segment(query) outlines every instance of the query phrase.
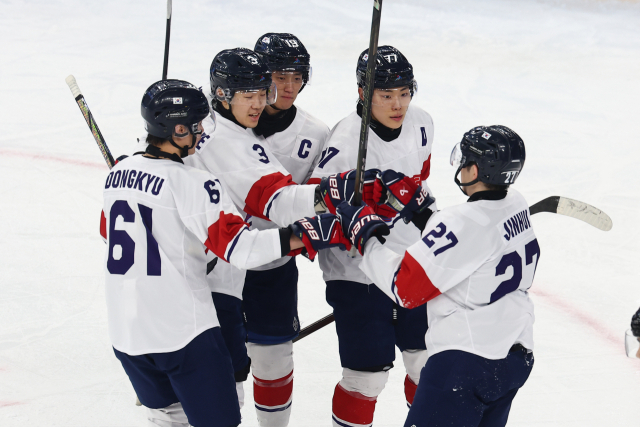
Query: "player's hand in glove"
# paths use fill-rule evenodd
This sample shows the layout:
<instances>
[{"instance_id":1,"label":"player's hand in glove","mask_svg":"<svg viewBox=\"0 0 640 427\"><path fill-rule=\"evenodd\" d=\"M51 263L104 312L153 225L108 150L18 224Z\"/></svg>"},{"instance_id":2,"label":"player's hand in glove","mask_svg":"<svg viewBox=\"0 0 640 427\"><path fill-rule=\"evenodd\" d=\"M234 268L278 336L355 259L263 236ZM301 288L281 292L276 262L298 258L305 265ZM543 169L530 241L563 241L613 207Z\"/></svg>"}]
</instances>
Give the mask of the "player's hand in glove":
<instances>
[{"instance_id":1,"label":"player's hand in glove","mask_svg":"<svg viewBox=\"0 0 640 427\"><path fill-rule=\"evenodd\" d=\"M320 196L328 212L335 214L337 206L344 201L351 203L355 189L355 181L356 173L354 169L343 173L336 174L323 178L319 186ZM373 198L374 194L374 185L376 178L380 171L377 169L370 169L365 172L363 182L363 190L362 199L364 203L372 206L377 214L388 217L396 217L396 211L386 206L376 204Z\"/></svg>"},{"instance_id":2,"label":"player's hand in glove","mask_svg":"<svg viewBox=\"0 0 640 427\"><path fill-rule=\"evenodd\" d=\"M399 213L406 223L410 221L414 215L423 213L427 210L429 206L435 202L435 198L429 195L427 191L421 186L416 183L413 179L393 170L387 170L378 174L373 186L373 198L375 202L381 204L385 203Z\"/></svg>"},{"instance_id":3,"label":"player's hand in glove","mask_svg":"<svg viewBox=\"0 0 640 427\"><path fill-rule=\"evenodd\" d=\"M640 309L638 309L638 310L632 317L631 324L631 328L632 332L635 337L640 337Z\"/></svg>"},{"instance_id":4,"label":"player's hand in glove","mask_svg":"<svg viewBox=\"0 0 640 427\"><path fill-rule=\"evenodd\" d=\"M371 207L366 205L360 206L351 206L346 202L342 202L337 208L337 214L340 220L344 234L357 249L362 256L365 245L370 238L374 236L383 243L385 242L384 236L388 235L390 232L388 225L375 213Z\"/></svg>"},{"instance_id":5,"label":"player's hand in glove","mask_svg":"<svg viewBox=\"0 0 640 427\"><path fill-rule=\"evenodd\" d=\"M333 214L322 214L315 217L302 219L293 223L290 227L294 235L301 239L306 249L306 254L302 253L310 259L313 260L319 250L337 247L343 250L350 250L351 244L344 234L338 218Z\"/></svg>"}]
</instances>

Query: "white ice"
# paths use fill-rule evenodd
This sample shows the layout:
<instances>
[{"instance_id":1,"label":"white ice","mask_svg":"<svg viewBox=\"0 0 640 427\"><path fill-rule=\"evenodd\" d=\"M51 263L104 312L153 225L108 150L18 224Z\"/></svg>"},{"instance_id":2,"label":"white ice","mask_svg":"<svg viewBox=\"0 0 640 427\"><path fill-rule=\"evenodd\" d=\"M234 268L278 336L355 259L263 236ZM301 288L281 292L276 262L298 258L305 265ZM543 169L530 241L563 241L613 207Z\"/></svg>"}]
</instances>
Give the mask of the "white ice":
<instances>
[{"instance_id":1,"label":"white ice","mask_svg":"<svg viewBox=\"0 0 640 427\"><path fill-rule=\"evenodd\" d=\"M624 356L623 335L640 303L639 157L640 151L640 5L637 1L463 0L447 1L384 1L380 44L394 44L413 62L420 88L414 102L433 114L436 130L430 184L442 207L466 201L453 182L448 157L453 144L473 125L505 124L517 131L527 144L527 163L516 186L531 203L555 194L589 202L612 216L614 228L606 233L570 218L541 213L533 218L542 253L532 294L536 307L536 361L532 375L513 403L510 426L640 426L640 362ZM145 88L161 77L166 12L165 1L0 0L0 401L0 426L144 426L144 409L134 406L134 393L111 349L106 327L103 262L105 247L98 234L102 184L108 170L63 79L74 74L114 155L130 151L142 128L139 106ZM218 50L241 46L252 47L258 37L268 31L291 32L299 36L312 54L314 81L299 97L299 104L331 126L355 109L355 59L368 45L372 0L174 1L169 76L208 86L208 66ZM332 393L341 371L333 325L296 344L294 402L291 426L329 426ZM324 286L317 265L301 260L300 317L306 325L331 311L324 301ZM401 358L397 358L388 384L378 401L375 426L402 426L406 412L402 384L404 375ZM249 381L243 425L256 426Z\"/></svg>"}]
</instances>

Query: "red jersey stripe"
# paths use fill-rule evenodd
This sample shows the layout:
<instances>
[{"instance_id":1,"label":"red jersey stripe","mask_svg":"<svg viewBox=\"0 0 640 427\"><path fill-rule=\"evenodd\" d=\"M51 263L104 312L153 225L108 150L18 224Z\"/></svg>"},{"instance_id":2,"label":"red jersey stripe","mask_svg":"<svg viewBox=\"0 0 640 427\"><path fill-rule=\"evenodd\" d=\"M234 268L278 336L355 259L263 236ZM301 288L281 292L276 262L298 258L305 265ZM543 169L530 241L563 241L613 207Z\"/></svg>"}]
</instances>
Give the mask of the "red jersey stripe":
<instances>
[{"instance_id":1,"label":"red jersey stripe","mask_svg":"<svg viewBox=\"0 0 640 427\"><path fill-rule=\"evenodd\" d=\"M423 163L423 167L421 173L421 181L425 181L430 175L430 166L431 154L430 154L427 160Z\"/></svg>"},{"instance_id":2,"label":"red jersey stripe","mask_svg":"<svg viewBox=\"0 0 640 427\"><path fill-rule=\"evenodd\" d=\"M406 252L395 281L395 285L401 305L406 308L414 308L423 304L441 294L441 293L433 284L420 264L412 257L410 253Z\"/></svg>"},{"instance_id":3,"label":"red jersey stripe","mask_svg":"<svg viewBox=\"0 0 640 427\"><path fill-rule=\"evenodd\" d=\"M297 184L292 179L291 175L283 175L280 171L264 176L254 183L247 195L245 202L245 206L243 209L246 213L264 219L269 219L265 214L265 210L275 193L286 186Z\"/></svg>"},{"instance_id":4,"label":"red jersey stripe","mask_svg":"<svg viewBox=\"0 0 640 427\"><path fill-rule=\"evenodd\" d=\"M227 248L229 245L244 228L248 226L239 215L232 214L221 212L218 220L208 227L208 238L203 244L217 256L225 261L228 261L226 257Z\"/></svg>"},{"instance_id":5,"label":"red jersey stripe","mask_svg":"<svg viewBox=\"0 0 640 427\"><path fill-rule=\"evenodd\" d=\"M106 218L104 214L104 211L101 212L100 225L100 234L105 240L107 239L107 235Z\"/></svg>"},{"instance_id":6,"label":"red jersey stripe","mask_svg":"<svg viewBox=\"0 0 640 427\"><path fill-rule=\"evenodd\" d=\"M319 185L321 181L321 178L310 178L307 182L306 184L311 185Z\"/></svg>"}]
</instances>

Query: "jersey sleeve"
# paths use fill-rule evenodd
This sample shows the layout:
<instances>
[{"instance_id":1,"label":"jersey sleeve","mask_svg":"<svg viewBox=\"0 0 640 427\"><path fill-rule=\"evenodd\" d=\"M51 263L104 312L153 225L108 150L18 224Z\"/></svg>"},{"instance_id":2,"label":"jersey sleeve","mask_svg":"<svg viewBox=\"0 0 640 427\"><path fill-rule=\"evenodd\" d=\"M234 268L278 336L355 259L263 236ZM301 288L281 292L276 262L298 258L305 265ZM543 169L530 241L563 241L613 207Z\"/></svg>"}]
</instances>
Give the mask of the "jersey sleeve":
<instances>
[{"instance_id":1,"label":"jersey sleeve","mask_svg":"<svg viewBox=\"0 0 640 427\"><path fill-rule=\"evenodd\" d=\"M266 232L251 231L218 180L212 175L198 171L187 176L191 182L174 193L179 214L186 227L197 236L200 241L218 257L240 269L249 269L268 263L281 257L280 237L277 229Z\"/></svg>"},{"instance_id":2,"label":"jersey sleeve","mask_svg":"<svg viewBox=\"0 0 640 427\"><path fill-rule=\"evenodd\" d=\"M449 215L438 211L430 220L421 239L408 248L404 255L398 255L373 240L367 244L363 261L360 267L374 282L379 288L400 305L407 308L414 308L451 289L475 272L487 259L489 251L478 249L490 244L482 228L460 216Z\"/></svg>"},{"instance_id":3,"label":"jersey sleeve","mask_svg":"<svg viewBox=\"0 0 640 427\"><path fill-rule=\"evenodd\" d=\"M226 132L210 138L203 134L202 141L196 148L196 153L188 158L187 164L214 174L221 182L235 205L250 215L269 220L281 226L286 226L303 217L315 215L314 206L315 186L300 186L293 181L292 177L279 162L276 157L263 142L241 133L232 133Z\"/></svg>"}]
</instances>

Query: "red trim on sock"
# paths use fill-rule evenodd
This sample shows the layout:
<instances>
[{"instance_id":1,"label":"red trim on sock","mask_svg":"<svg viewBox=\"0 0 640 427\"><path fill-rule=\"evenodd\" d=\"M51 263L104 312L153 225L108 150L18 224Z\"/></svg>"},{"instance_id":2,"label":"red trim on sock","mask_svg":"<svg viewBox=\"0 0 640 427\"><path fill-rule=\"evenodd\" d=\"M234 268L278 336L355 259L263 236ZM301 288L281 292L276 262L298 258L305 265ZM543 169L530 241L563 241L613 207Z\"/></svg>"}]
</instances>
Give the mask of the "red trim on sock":
<instances>
[{"instance_id":1,"label":"red trim on sock","mask_svg":"<svg viewBox=\"0 0 640 427\"><path fill-rule=\"evenodd\" d=\"M346 390L338 383L334 392L332 409L335 416L340 419L353 424L369 425L373 422L373 418L377 397L368 397L356 392Z\"/></svg>"},{"instance_id":2,"label":"red trim on sock","mask_svg":"<svg viewBox=\"0 0 640 427\"><path fill-rule=\"evenodd\" d=\"M412 405L414 400L415 394L418 386L411 379L408 375L406 375L404 384L405 390L405 394L406 400L409 405Z\"/></svg>"},{"instance_id":3,"label":"red trim on sock","mask_svg":"<svg viewBox=\"0 0 640 427\"><path fill-rule=\"evenodd\" d=\"M287 376L274 380L267 380L259 379L254 374L254 402L261 406L273 407L283 405L287 403L291 399L293 386L293 370Z\"/></svg>"}]
</instances>

